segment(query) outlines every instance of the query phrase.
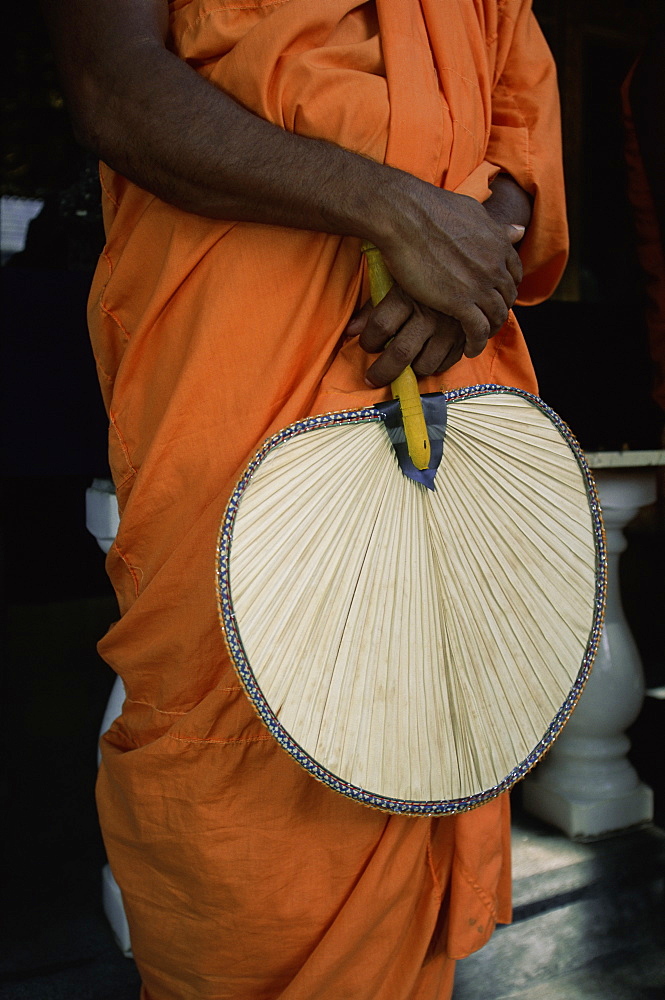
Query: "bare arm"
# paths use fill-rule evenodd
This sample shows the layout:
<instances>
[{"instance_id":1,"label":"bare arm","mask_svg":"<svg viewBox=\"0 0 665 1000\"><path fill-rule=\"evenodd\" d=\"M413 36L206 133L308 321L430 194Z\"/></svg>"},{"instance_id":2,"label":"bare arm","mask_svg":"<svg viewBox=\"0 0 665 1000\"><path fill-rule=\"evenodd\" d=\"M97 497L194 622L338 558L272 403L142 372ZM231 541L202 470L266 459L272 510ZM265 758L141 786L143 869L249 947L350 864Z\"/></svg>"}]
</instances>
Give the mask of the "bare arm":
<instances>
[{"instance_id":1,"label":"bare arm","mask_svg":"<svg viewBox=\"0 0 665 1000\"><path fill-rule=\"evenodd\" d=\"M296 137L254 115L204 79L164 46L168 33L168 8L166 0L116 0L111 5L89 0L43 0L77 138L114 169L167 202L185 210L213 218L252 221L352 235L368 235L358 227L369 213L369 205L362 203L363 194L376 180L377 165L329 144Z\"/></svg>"},{"instance_id":2,"label":"bare arm","mask_svg":"<svg viewBox=\"0 0 665 1000\"><path fill-rule=\"evenodd\" d=\"M326 142L293 135L255 116L198 74L164 47L168 31L167 0L115 0L111 5L92 0L43 0L74 124L79 139L116 170L164 200L186 210L215 218L243 220L370 238L380 247L399 285L412 299L458 320L465 334L465 351L471 356L481 352L488 337L499 329L515 299L521 268L507 225L495 222L475 200L443 191L408 174L374 162Z\"/></svg>"}]
</instances>

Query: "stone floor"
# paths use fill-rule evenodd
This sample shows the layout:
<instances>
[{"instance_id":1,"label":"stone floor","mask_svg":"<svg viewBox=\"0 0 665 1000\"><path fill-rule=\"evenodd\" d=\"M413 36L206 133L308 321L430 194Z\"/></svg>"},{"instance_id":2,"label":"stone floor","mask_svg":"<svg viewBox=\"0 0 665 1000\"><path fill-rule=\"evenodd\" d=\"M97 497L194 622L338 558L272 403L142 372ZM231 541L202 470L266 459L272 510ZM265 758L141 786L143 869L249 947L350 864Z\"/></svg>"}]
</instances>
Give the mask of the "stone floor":
<instances>
[{"instance_id":1,"label":"stone floor","mask_svg":"<svg viewBox=\"0 0 665 1000\"><path fill-rule=\"evenodd\" d=\"M113 678L95 654L94 643L115 613L112 599L96 598L83 601L12 606L7 615L11 669L7 673L5 703L13 706L2 727L2 760L8 770L1 789L4 853L9 862L4 882L2 953L0 957L0 1000L138 1000L138 978L134 965L118 951L100 908L100 881L104 855L95 817L93 790L96 766L96 734ZM485 949L458 964L456 1000L665 1000L665 833L653 826L592 843L574 843L522 814L516 793L514 829L514 924L499 929Z\"/></svg>"},{"instance_id":2,"label":"stone floor","mask_svg":"<svg viewBox=\"0 0 665 1000\"><path fill-rule=\"evenodd\" d=\"M646 1000L665 997L665 832L651 826L588 843L573 843L553 829L525 816L518 809L514 813L513 830L514 920L511 926L499 928L484 950L459 963L455 1000Z\"/></svg>"}]
</instances>

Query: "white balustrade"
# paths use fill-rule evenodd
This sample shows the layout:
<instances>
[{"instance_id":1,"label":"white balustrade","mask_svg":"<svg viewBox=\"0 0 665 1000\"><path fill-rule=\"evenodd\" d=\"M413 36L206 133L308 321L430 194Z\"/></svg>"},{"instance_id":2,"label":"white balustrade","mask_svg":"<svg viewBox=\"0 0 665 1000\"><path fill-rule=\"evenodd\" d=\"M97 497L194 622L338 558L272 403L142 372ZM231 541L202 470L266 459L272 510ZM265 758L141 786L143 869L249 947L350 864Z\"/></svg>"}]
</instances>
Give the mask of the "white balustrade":
<instances>
[{"instance_id":1,"label":"white balustrade","mask_svg":"<svg viewBox=\"0 0 665 1000\"><path fill-rule=\"evenodd\" d=\"M637 719L644 697L644 681L640 657L622 608L619 584L619 555L627 546L622 530L641 508L653 502L656 496L655 465L665 465L665 451L624 453L599 453L587 456L595 476L606 528L608 559L608 588L604 632L588 683L565 729L548 755L524 781L523 802L527 811L563 830L569 837L590 838L644 823L653 819L653 792L639 778L626 756L630 746L625 730Z\"/></svg>"},{"instance_id":2,"label":"white balustrade","mask_svg":"<svg viewBox=\"0 0 665 1000\"><path fill-rule=\"evenodd\" d=\"M103 552L107 553L112 545L119 526L119 517L117 501L113 483L109 480L95 479L86 492L86 527L95 538ZM103 909L118 945L125 956L131 957L132 953L129 929L123 905L121 893L108 864L102 870L102 901ZM116 677L101 725L100 736L104 734L116 718L121 714L124 697L124 687L120 677ZM98 751L98 764L101 757Z\"/></svg>"}]
</instances>

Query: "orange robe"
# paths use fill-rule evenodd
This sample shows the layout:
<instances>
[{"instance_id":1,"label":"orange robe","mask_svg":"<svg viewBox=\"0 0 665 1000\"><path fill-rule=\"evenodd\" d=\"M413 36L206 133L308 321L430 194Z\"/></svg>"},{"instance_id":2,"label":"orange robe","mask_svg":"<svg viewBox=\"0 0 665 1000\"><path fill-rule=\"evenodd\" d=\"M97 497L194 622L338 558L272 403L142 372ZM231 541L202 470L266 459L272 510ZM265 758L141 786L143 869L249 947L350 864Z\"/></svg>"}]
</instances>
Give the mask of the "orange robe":
<instances>
[{"instance_id":1,"label":"orange robe","mask_svg":"<svg viewBox=\"0 0 665 1000\"><path fill-rule=\"evenodd\" d=\"M99 645L103 656L124 680L128 696L121 716L105 737L97 795L110 863L123 893L146 999L165 1000L440 1000L451 995L453 961L485 943L497 922L510 920L508 803L500 799L464 816L436 820L389 816L345 799L307 775L268 735L240 688L222 641L215 603L215 542L226 501L243 465L266 436L308 414L371 404L387 396L362 381L370 360L343 330L360 296L363 276L358 240L316 233L206 219L174 209L102 166L107 242L89 299L92 340L110 418L110 456L122 515L120 530L107 562L123 616ZM491 178L503 168L535 197L533 221L521 249L525 270L522 300L537 301L551 293L565 262L566 243L555 71L547 48L525 0L188 0L170 4L174 50L204 75L259 115L291 131L322 137L483 201ZM489 381L536 389L524 338L512 317L479 358L461 361L445 376L446 388ZM441 377L423 380L423 392L440 388Z\"/></svg>"}]
</instances>

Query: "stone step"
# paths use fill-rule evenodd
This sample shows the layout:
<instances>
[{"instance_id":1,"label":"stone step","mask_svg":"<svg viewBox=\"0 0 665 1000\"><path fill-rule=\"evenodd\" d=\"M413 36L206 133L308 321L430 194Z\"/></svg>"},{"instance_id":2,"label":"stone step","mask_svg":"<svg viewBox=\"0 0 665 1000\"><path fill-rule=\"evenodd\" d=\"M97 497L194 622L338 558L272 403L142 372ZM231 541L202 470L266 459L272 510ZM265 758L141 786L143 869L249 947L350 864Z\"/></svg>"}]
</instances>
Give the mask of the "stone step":
<instances>
[{"instance_id":1,"label":"stone step","mask_svg":"<svg viewBox=\"0 0 665 1000\"><path fill-rule=\"evenodd\" d=\"M468 997L499 998L503 1000L663 1000L665 993L664 957L662 948L652 946L645 948L626 950L607 956L602 956L573 971L538 980L534 975L526 985L512 984L507 991L497 994L492 980L470 993L464 991L464 985L459 982L454 994L454 1000L464 1000Z\"/></svg>"},{"instance_id":2,"label":"stone step","mask_svg":"<svg viewBox=\"0 0 665 1000\"><path fill-rule=\"evenodd\" d=\"M665 832L651 826L592 842L573 842L538 822L517 815L513 821L514 921L510 926L498 928L486 948L459 963L456 981L455 1000L617 1000L646 1000L651 996L665 999Z\"/></svg>"}]
</instances>

